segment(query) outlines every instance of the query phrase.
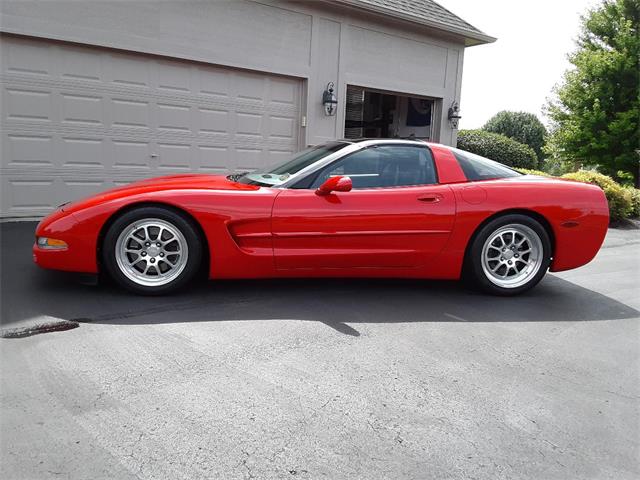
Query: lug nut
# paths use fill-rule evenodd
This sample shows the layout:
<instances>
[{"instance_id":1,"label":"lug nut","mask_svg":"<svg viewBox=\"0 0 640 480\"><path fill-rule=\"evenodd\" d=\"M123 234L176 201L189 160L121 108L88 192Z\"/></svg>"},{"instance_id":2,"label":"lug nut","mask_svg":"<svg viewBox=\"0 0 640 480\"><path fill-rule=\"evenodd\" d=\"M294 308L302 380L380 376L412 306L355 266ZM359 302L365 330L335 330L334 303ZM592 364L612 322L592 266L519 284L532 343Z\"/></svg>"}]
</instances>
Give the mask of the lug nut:
<instances>
[{"instance_id":1,"label":"lug nut","mask_svg":"<svg viewBox=\"0 0 640 480\"><path fill-rule=\"evenodd\" d=\"M507 250L504 248L502 248L502 252L505 252Z\"/></svg>"},{"instance_id":2,"label":"lug nut","mask_svg":"<svg viewBox=\"0 0 640 480\"><path fill-rule=\"evenodd\" d=\"M161 245L160 241L159 243L158 241L156 244L157 247L160 247Z\"/></svg>"},{"instance_id":3,"label":"lug nut","mask_svg":"<svg viewBox=\"0 0 640 480\"><path fill-rule=\"evenodd\" d=\"M509 259L508 264L511 265L512 263L511 259L510 261ZM153 262L153 259L152 260Z\"/></svg>"},{"instance_id":4,"label":"lug nut","mask_svg":"<svg viewBox=\"0 0 640 480\"><path fill-rule=\"evenodd\" d=\"M155 263L155 258L151 258L150 261L151 263Z\"/></svg>"},{"instance_id":5,"label":"lug nut","mask_svg":"<svg viewBox=\"0 0 640 480\"><path fill-rule=\"evenodd\" d=\"M515 256L514 254L515 258L519 258L519 254L515 254Z\"/></svg>"},{"instance_id":6,"label":"lug nut","mask_svg":"<svg viewBox=\"0 0 640 480\"><path fill-rule=\"evenodd\" d=\"M150 246L151 245L150 242L145 242L145 246Z\"/></svg>"},{"instance_id":7,"label":"lug nut","mask_svg":"<svg viewBox=\"0 0 640 480\"><path fill-rule=\"evenodd\" d=\"M158 255L160 255L160 257L164 257L165 254L162 252Z\"/></svg>"},{"instance_id":8,"label":"lug nut","mask_svg":"<svg viewBox=\"0 0 640 480\"><path fill-rule=\"evenodd\" d=\"M144 250L142 253L141 251L141 256L143 256L143 257L147 255L147 254Z\"/></svg>"},{"instance_id":9,"label":"lug nut","mask_svg":"<svg viewBox=\"0 0 640 480\"><path fill-rule=\"evenodd\" d=\"M500 260L503 261L504 261L504 257L500 257Z\"/></svg>"}]
</instances>

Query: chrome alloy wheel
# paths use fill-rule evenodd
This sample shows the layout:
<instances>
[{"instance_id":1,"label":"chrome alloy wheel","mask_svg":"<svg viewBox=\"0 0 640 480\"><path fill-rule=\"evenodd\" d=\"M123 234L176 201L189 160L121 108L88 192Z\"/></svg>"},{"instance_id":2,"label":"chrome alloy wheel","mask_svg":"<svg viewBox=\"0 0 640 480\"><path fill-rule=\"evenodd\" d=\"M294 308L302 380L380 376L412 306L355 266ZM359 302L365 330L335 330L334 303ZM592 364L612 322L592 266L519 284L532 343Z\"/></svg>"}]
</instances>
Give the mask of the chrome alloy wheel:
<instances>
[{"instance_id":1,"label":"chrome alloy wheel","mask_svg":"<svg viewBox=\"0 0 640 480\"><path fill-rule=\"evenodd\" d=\"M482 268L488 280L501 288L516 288L525 284L536 275L543 263L543 248L542 241L537 233L526 225L518 224L510 224L502 227L491 234L484 243L482 251Z\"/></svg>"},{"instance_id":2,"label":"chrome alloy wheel","mask_svg":"<svg viewBox=\"0 0 640 480\"><path fill-rule=\"evenodd\" d=\"M164 285L177 278L187 265L188 255L188 246L184 235L172 224L164 220L152 218L137 221L129 225L120 233L115 246L115 256L118 267L123 274L135 283L145 286L159 286Z\"/></svg>"}]
</instances>

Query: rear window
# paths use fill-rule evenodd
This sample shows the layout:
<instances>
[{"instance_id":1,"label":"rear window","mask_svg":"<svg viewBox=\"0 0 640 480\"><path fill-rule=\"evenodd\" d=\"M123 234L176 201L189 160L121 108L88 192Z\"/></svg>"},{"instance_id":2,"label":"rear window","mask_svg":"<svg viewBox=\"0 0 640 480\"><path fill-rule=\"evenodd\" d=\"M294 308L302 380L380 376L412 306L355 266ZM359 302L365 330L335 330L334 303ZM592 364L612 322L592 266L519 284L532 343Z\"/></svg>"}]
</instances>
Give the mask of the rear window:
<instances>
[{"instance_id":1,"label":"rear window","mask_svg":"<svg viewBox=\"0 0 640 480\"><path fill-rule=\"evenodd\" d=\"M465 175L469 181L490 180L490 179L505 178L521 176L522 174L502 164L478 155L465 151L453 148L451 150L458 161Z\"/></svg>"}]
</instances>

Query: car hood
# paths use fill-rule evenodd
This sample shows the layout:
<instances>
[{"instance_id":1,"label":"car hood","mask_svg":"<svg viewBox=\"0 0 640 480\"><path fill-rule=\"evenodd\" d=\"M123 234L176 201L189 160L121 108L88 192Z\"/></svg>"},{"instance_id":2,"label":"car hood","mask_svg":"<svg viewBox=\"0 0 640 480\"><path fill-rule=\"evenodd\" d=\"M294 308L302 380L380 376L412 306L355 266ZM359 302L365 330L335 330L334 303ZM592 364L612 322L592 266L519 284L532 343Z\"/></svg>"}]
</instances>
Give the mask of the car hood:
<instances>
[{"instance_id":1,"label":"car hood","mask_svg":"<svg viewBox=\"0 0 640 480\"><path fill-rule=\"evenodd\" d=\"M172 190L203 190L248 191L257 190L261 187L234 182L221 175L199 174L179 174L175 175L156 177L137 181L90 196L77 201L70 202L61 206L61 210L67 212L78 210L94 204L131 196L154 192Z\"/></svg>"},{"instance_id":2,"label":"car hood","mask_svg":"<svg viewBox=\"0 0 640 480\"><path fill-rule=\"evenodd\" d=\"M133 182L129 184L109 190L105 193L131 190L150 189L201 189L224 190L254 190L259 187L243 184L231 181L227 177L222 175L200 174L178 174L174 175L156 177Z\"/></svg>"}]
</instances>

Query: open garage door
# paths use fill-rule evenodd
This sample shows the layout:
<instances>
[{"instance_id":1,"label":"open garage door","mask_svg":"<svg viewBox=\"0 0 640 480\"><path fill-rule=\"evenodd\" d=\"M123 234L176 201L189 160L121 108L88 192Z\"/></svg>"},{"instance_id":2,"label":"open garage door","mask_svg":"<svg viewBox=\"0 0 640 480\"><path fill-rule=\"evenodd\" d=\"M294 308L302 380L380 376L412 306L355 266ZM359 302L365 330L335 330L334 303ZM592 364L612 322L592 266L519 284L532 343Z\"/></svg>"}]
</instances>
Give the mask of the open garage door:
<instances>
[{"instance_id":1,"label":"open garage door","mask_svg":"<svg viewBox=\"0 0 640 480\"><path fill-rule=\"evenodd\" d=\"M411 138L434 141L433 121L434 115L435 99L415 96L347 85L344 138Z\"/></svg>"},{"instance_id":2,"label":"open garage door","mask_svg":"<svg viewBox=\"0 0 640 480\"><path fill-rule=\"evenodd\" d=\"M1 39L2 77L2 110L1 217L37 217L48 213L59 204L111 187L147 177L181 172L226 173L236 170L252 170L284 159L299 149L299 125L302 83L299 79L133 53L4 35Z\"/></svg>"}]
</instances>

